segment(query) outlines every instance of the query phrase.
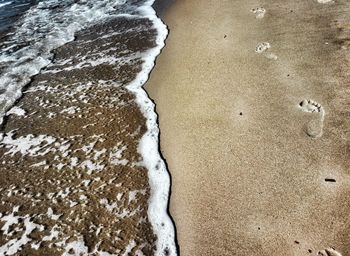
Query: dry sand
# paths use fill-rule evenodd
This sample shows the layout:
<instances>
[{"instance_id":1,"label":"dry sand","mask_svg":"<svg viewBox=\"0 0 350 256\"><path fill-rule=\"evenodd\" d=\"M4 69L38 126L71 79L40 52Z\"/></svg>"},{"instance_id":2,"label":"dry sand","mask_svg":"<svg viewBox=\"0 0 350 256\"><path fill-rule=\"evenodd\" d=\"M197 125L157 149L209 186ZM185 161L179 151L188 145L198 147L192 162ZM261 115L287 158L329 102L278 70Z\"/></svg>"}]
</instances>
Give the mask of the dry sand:
<instances>
[{"instance_id":1,"label":"dry sand","mask_svg":"<svg viewBox=\"0 0 350 256\"><path fill-rule=\"evenodd\" d=\"M167 45L158 59L156 67L146 88L157 104L161 133L161 147L173 179L170 210L177 227L181 256L208 255L316 255L324 249L333 247L343 255L350 255L350 159L349 155L350 123L349 59L350 40L347 36L350 32L350 2L343 0L322 4L315 0L217 1L176 1L165 14L164 19L170 30ZM263 18L256 18L251 8L264 7L267 12ZM255 51L258 43L269 42L263 45L260 54ZM338 255L334 250L328 249L328 255ZM264 52L264 46L272 47Z\"/></svg>"}]
</instances>

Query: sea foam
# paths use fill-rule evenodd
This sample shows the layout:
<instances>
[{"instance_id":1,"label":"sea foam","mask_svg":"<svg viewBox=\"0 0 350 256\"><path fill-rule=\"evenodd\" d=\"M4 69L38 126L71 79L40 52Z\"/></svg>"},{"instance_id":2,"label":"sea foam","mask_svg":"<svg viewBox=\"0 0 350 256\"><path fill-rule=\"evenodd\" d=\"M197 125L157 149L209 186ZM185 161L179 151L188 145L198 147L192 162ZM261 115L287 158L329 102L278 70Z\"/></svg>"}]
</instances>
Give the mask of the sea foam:
<instances>
[{"instance_id":1,"label":"sea foam","mask_svg":"<svg viewBox=\"0 0 350 256\"><path fill-rule=\"evenodd\" d=\"M77 3L72 0L61 1L57 0L49 0L40 3L36 6L29 9L20 22L15 27L15 33L0 46L0 89L1 93L0 98L0 119L2 119L6 110L13 105L16 100L21 97L23 87L30 83L32 77L38 73L52 62L53 56L51 51L73 40L76 32L99 23L107 19L123 16L134 16L138 17L138 14L132 12L132 8L126 5L124 0L84 1Z\"/></svg>"},{"instance_id":2,"label":"sea foam","mask_svg":"<svg viewBox=\"0 0 350 256\"><path fill-rule=\"evenodd\" d=\"M168 197L169 199L170 178L165 164L159 153L159 130L157 122L157 116L154 109L154 104L149 98L146 92L142 88L148 79L149 75L155 64L155 58L159 55L161 50L164 46L164 42L168 32L166 27L158 17L152 7L154 1L150 0L146 6L141 9L143 14L153 22L158 31L157 46L146 53L143 57L144 62L142 71L138 75L132 83L128 85L128 89L135 93L138 102L144 115L147 119L147 131L140 141L139 150L144 159L144 163L149 172L149 180L151 188L151 197L148 212L148 216L158 238L157 243L157 251L156 255L176 255L175 238L174 226L167 213Z\"/></svg>"},{"instance_id":3,"label":"sea foam","mask_svg":"<svg viewBox=\"0 0 350 256\"><path fill-rule=\"evenodd\" d=\"M130 6L123 0L106 0L100 1L88 0L77 3L73 0L62 1L56 0L49 0L40 3L28 11L16 28L16 32L0 46L0 92L0 119L6 115L6 111L12 107L16 100L21 97L23 87L29 84L32 78L51 63L54 58L52 50L74 40L76 32L112 18L121 17L136 18L147 18L152 22L157 31L156 46L142 54L143 65L141 71L127 87L136 96L136 100L146 120L147 130L140 141L138 150L143 160L143 165L147 168L151 190L148 211L148 217L157 238L155 255L177 255L175 243L175 232L173 224L167 212L170 184L170 178L164 162L159 153L159 130L157 122L157 116L154 110L154 105L142 87L148 79L149 74L154 66L155 60L164 46L164 42L167 36L167 28L157 16L152 6L154 0L145 1L142 5Z\"/></svg>"},{"instance_id":4,"label":"sea foam","mask_svg":"<svg viewBox=\"0 0 350 256\"><path fill-rule=\"evenodd\" d=\"M11 4L12 2L11 1L9 2L0 3L0 8L4 7Z\"/></svg>"}]
</instances>

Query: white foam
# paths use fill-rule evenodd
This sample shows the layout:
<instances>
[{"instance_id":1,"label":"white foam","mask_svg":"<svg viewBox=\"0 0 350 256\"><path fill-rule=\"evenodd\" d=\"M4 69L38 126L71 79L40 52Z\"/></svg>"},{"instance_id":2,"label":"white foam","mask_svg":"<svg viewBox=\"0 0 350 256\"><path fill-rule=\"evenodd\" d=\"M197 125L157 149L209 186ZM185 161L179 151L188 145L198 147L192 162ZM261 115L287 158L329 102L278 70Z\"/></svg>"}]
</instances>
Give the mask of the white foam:
<instances>
[{"instance_id":1,"label":"white foam","mask_svg":"<svg viewBox=\"0 0 350 256\"><path fill-rule=\"evenodd\" d=\"M8 111L7 111L6 115L8 116L9 115L13 115L11 114L19 116L24 116L26 115L26 111L23 109L19 107L15 106L13 107Z\"/></svg>"},{"instance_id":2,"label":"white foam","mask_svg":"<svg viewBox=\"0 0 350 256\"><path fill-rule=\"evenodd\" d=\"M16 8L24 6L27 6L31 4L32 3L24 3L22 4L16 4Z\"/></svg>"},{"instance_id":3,"label":"white foam","mask_svg":"<svg viewBox=\"0 0 350 256\"><path fill-rule=\"evenodd\" d=\"M53 208L49 207L47 213L48 217L53 220L58 220L62 214L54 214L52 209Z\"/></svg>"},{"instance_id":4,"label":"white foam","mask_svg":"<svg viewBox=\"0 0 350 256\"><path fill-rule=\"evenodd\" d=\"M7 51L0 52L0 65L7 66L0 78L0 89L6 90L4 94L0 95L0 118L2 118L5 112L21 95L21 89L30 82L31 77L39 73L41 69L49 65L52 57L51 51L73 40L75 32L111 17L147 18L153 23L158 32L156 40L156 47L139 55L144 61L142 71L137 75L136 79L126 87L135 94L137 103L146 119L147 130L140 141L138 149L143 159L143 165L147 168L151 190L148 211L148 218L157 237L155 256L165 255L173 256L177 255L175 243L175 232L173 224L167 212L170 183L170 178L164 162L159 153L159 130L157 122L157 116L154 110L154 105L142 87L148 79L149 74L154 66L155 60L163 47L168 32L166 27L156 14L152 6L154 0L147 1L131 14L125 13L116 13L115 6L123 4L127 1L109 0L85 0L67 7L62 12L50 11L54 5L60 6L60 0L49 0L40 3L25 15L23 24L19 27L12 39L13 43L19 41L30 42L30 45L14 52L7 47ZM14 138L12 132L4 135L1 145L9 149L8 154L15 154L19 152L25 155L38 155L43 148L41 142L47 146L55 142L55 138L44 135L37 137L30 135ZM76 252L84 254L88 251L83 240L78 240L67 245L66 254L72 247ZM103 165L88 160L79 164L90 172L103 170ZM121 148L115 150L115 159L117 164L128 164L119 157L122 155ZM129 213L125 208L122 213L116 215L121 218L135 214L140 209L138 208ZM116 59L104 59L103 62L116 63ZM88 65L97 65L101 62L89 61ZM71 202L72 207L78 203Z\"/></svg>"},{"instance_id":5,"label":"white foam","mask_svg":"<svg viewBox=\"0 0 350 256\"><path fill-rule=\"evenodd\" d=\"M127 165L129 161L126 159L122 159L123 153L127 148L127 147L125 144L123 147L121 143L118 143L111 151L109 157L109 162L115 165Z\"/></svg>"},{"instance_id":6,"label":"white foam","mask_svg":"<svg viewBox=\"0 0 350 256\"><path fill-rule=\"evenodd\" d=\"M102 171L104 167L105 166L99 163L95 163L90 160L87 160L83 161L80 165L83 169L87 170L87 172L90 176L93 172L98 171Z\"/></svg>"},{"instance_id":7,"label":"white foam","mask_svg":"<svg viewBox=\"0 0 350 256\"><path fill-rule=\"evenodd\" d=\"M56 225L51 229L50 233L51 234L43 237L42 241L51 241L58 238L60 233L58 230L58 226ZM40 243L39 244L40 246Z\"/></svg>"},{"instance_id":8,"label":"white foam","mask_svg":"<svg viewBox=\"0 0 350 256\"><path fill-rule=\"evenodd\" d=\"M48 0L37 3L39 4L31 8L24 16L12 37L6 42L9 47L4 47L0 52L0 66L5 67L0 76L0 89L5 90L0 96L0 123L1 123L7 109L9 109L22 94L22 88L30 82L32 77L38 74L42 69L50 64L53 56L51 51L73 40L76 32L110 18L121 17L139 17L139 14L127 14L127 7L123 8L124 0L106 0L100 1L88 0L75 3L72 1L63 2L60 0ZM15 51L11 50L18 44L27 45L20 47ZM52 7L58 7L64 10L58 11Z\"/></svg>"},{"instance_id":9,"label":"white foam","mask_svg":"<svg viewBox=\"0 0 350 256\"><path fill-rule=\"evenodd\" d=\"M71 256L70 250L72 250L74 251L74 255L88 255L88 247L86 246L84 241L83 238L80 238L76 241L74 241L67 244L65 248L65 253L64 251L63 256Z\"/></svg>"},{"instance_id":10,"label":"white foam","mask_svg":"<svg viewBox=\"0 0 350 256\"><path fill-rule=\"evenodd\" d=\"M126 57L116 57L110 56L101 58L100 56L95 59L91 58L91 56L88 56L92 59L88 59L80 62L74 65L73 65L58 69L51 69L43 71L42 73L51 73L55 74L64 71L78 70L84 68L89 67L93 67L98 66L102 64L108 63L110 65L114 65L120 63L125 63L133 61L137 56L138 55L132 54L130 56ZM57 66L56 62L54 66ZM70 63L65 63L66 65Z\"/></svg>"},{"instance_id":11,"label":"white foam","mask_svg":"<svg viewBox=\"0 0 350 256\"><path fill-rule=\"evenodd\" d=\"M139 193L143 194L144 196L146 192L146 190L132 190L134 191L129 191L128 203L130 204L133 201L137 201L136 196Z\"/></svg>"},{"instance_id":12,"label":"white foam","mask_svg":"<svg viewBox=\"0 0 350 256\"><path fill-rule=\"evenodd\" d=\"M28 155L33 156L44 155L50 151L46 147L50 145L56 141L56 138L47 135L43 135L35 136L31 134L15 138L15 132L13 131L8 132L10 133L6 133L0 142L0 147L4 147L9 150L4 154L11 154L12 157L17 153L21 153L23 155ZM44 152L40 151L45 148Z\"/></svg>"},{"instance_id":13,"label":"white foam","mask_svg":"<svg viewBox=\"0 0 350 256\"><path fill-rule=\"evenodd\" d=\"M100 204L104 206L109 212L114 212L112 211L118 207L118 206L116 202L110 203L109 203L108 199L104 198L102 199L100 199Z\"/></svg>"},{"instance_id":14,"label":"white foam","mask_svg":"<svg viewBox=\"0 0 350 256\"><path fill-rule=\"evenodd\" d=\"M151 20L158 32L156 43L158 45L143 55L144 62L142 70L133 82L126 87L136 95L136 100L146 118L147 130L140 141L139 147L139 151L143 158L144 164L148 170L149 181L151 190L148 212L148 216L154 231L157 236L157 243L155 255L160 256L165 254L165 250L170 255L177 255L175 243L175 232L173 224L167 213L168 200L170 185L170 178L165 164L159 153L159 130L157 122L157 116L154 109L155 107L145 91L142 87L148 79L149 74L154 66L156 57L159 55L161 50L164 46L164 42L168 32L166 27L161 20L157 17L152 5L154 1L150 0L142 9L144 16Z\"/></svg>"},{"instance_id":15,"label":"white foam","mask_svg":"<svg viewBox=\"0 0 350 256\"><path fill-rule=\"evenodd\" d=\"M2 222L5 222L1 229L2 230L4 235L9 235L9 229L13 224L17 224L20 217L16 215L15 217L15 215L18 211L19 210L19 206L15 206L17 207L14 207L12 213L8 215L3 216L1 219Z\"/></svg>"},{"instance_id":16,"label":"white foam","mask_svg":"<svg viewBox=\"0 0 350 256\"><path fill-rule=\"evenodd\" d=\"M61 113L66 113L70 115L74 114L78 112L80 112L81 109L79 107L75 106L72 106L68 108L62 110Z\"/></svg>"},{"instance_id":17,"label":"white foam","mask_svg":"<svg viewBox=\"0 0 350 256\"><path fill-rule=\"evenodd\" d=\"M11 1L9 2L0 3L0 8L1 8L8 5L12 3Z\"/></svg>"},{"instance_id":18,"label":"white foam","mask_svg":"<svg viewBox=\"0 0 350 256\"><path fill-rule=\"evenodd\" d=\"M17 228L10 231L10 227L12 227L19 223L19 219L23 222L24 226L24 231L20 237L9 240L8 242L0 246L0 255L14 255L21 250L23 246L30 242L32 239L28 236L36 229L43 232L44 226L35 223L31 221L31 217L29 215L23 216L18 215L19 206L14 207L12 212L8 215L3 216L0 220L5 223L1 229L5 236L12 236L14 232L22 231Z\"/></svg>"}]
</instances>

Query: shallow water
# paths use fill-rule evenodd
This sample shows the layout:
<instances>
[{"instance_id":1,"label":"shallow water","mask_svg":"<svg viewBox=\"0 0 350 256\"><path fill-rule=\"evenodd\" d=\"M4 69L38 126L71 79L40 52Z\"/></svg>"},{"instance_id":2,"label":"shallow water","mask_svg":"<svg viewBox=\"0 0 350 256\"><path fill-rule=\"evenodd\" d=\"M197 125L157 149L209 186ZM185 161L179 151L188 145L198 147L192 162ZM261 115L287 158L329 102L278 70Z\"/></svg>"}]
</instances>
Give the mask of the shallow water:
<instances>
[{"instance_id":1,"label":"shallow water","mask_svg":"<svg viewBox=\"0 0 350 256\"><path fill-rule=\"evenodd\" d=\"M12 0L14 1L8 0L0 0L0 33L5 31L8 29L10 29L14 22L15 22L32 6L36 4L37 4L38 0Z\"/></svg>"},{"instance_id":2,"label":"shallow water","mask_svg":"<svg viewBox=\"0 0 350 256\"><path fill-rule=\"evenodd\" d=\"M151 6L153 1L136 0L132 1L114 0L94 1L48 0L31 7L14 25L4 38L0 47L0 114L3 119L0 141L1 181L0 222L6 226L15 221L0 238L0 253L11 253L64 255L71 252L87 254L118 255L176 255L173 226L166 212L169 186L169 179L165 165L158 152L158 128L153 104L141 87L147 80L155 59L163 46L167 31L165 26L156 16Z\"/></svg>"}]
</instances>

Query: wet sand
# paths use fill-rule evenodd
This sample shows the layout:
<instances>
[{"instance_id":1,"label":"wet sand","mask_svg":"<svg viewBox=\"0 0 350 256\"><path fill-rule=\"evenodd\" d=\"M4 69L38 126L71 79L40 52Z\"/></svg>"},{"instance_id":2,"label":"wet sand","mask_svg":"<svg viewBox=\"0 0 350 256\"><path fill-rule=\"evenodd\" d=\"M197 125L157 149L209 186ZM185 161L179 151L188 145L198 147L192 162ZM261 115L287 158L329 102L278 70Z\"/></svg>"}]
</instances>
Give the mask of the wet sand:
<instances>
[{"instance_id":1,"label":"wet sand","mask_svg":"<svg viewBox=\"0 0 350 256\"><path fill-rule=\"evenodd\" d=\"M181 256L200 255L318 255L350 255L350 162L349 158L350 120L349 57L350 3L344 0L323 4L311 0L283 1L193 1L178 1L167 10L163 18L170 30L167 44L159 58L146 88L157 105L161 134L161 148L172 176L172 192L170 210L176 224ZM267 10L264 18L257 18L251 9L262 6ZM258 44L268 42L266 51L263 47L255 51Z\"/></svg>"},{"instance_id":2,"label":"wet sand","mask_svg":"<svg viewBox=\"0 0 350 256\"><path fill-rule=\"evenodd\" d=\"M54 62L37 75L25 89L15 108L8 112L0 131L0 255L154 255L157 237L148 217L150 190L148 172L138 149L140 140L147 130L145 118L132 93L126 87L136 76L141 69L142 60L137 55L130 61L112 63L105 60L133 57L136 52L142 53L154 46L156 32L148 19L133 19L117 18L78 32L75 41L68 43L54 51L55 57ZM144 25L144 30L134 29ZM122 33L128 29L130 33ZM100 65L88 64L96 62Z\"/></svg>"}]
</instances>

